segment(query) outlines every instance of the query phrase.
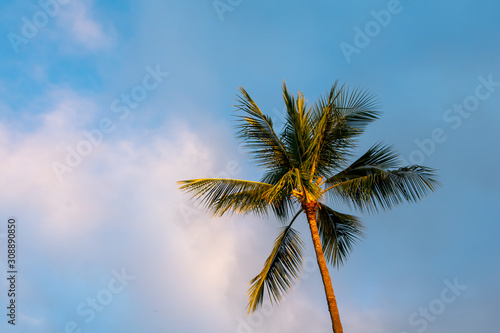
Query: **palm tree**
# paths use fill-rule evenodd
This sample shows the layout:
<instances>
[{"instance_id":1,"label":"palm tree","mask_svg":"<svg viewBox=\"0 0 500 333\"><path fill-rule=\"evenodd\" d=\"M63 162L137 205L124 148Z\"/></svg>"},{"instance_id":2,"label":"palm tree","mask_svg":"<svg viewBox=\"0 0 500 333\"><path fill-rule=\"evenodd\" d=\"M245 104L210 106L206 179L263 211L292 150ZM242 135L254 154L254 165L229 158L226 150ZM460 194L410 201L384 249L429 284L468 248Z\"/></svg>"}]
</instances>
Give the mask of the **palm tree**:
<instances>
[{"instance_id":1,"label":"palm tree","mask_svg":"<svg viewBox=\"0 0 500 333\"><path fill-rule=\"evenodd\" d=\"M186 180L179 182L181 190L188 192L216 217L227 213L254 214L260 217L272 211L283 224L270 255L267 259L261 272L250 282L248 312L254 311L262 305L266 289L273 304L278 303L300 275L303 260L304 244L292 226L301 213L305 213L310 230L314 247L324 286L334 333L343 332L335 296L326 262L339 268L347 257L356 241L363 236L363 225L357 217L336 211L324 202L328 199L337 204L344 204L363 213L389 209L405 201L416 202L439 186L433 169L416 165L400 167L398 155L392 147L378 143L352 162L358 138L363 132L367 124L378 119L377 103L372 94L362 89L350 89L336 82L325 96L321 97L311 108L307 106L303 95L299 92L297 98L289 94L283 82L283 96L286 107L286 119L281 133L276 135L271 118L263 113L245 90L240 87L239 104L235 106L238 112L237 136L249 151L251 157L264 172L260 181L218 178Z\"/></svg>"}]
</instances>

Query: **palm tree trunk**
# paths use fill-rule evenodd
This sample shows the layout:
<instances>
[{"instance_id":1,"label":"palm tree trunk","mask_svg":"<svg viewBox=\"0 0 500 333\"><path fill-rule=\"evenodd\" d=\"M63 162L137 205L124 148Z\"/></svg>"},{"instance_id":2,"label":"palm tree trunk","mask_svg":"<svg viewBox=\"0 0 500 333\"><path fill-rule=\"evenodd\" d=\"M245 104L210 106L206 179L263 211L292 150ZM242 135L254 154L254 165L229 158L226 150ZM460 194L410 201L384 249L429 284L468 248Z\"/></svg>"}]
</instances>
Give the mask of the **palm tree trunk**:
<instances>
[{"instance_id":1,"label":"palm tree trunk","mask_svg":"<svg viewBox=\"0 0 500 333\"><path fill-rule=\"evenodd\" d=\"M311 203L303 203L302 206L306 213L310 228L313 242L316 253L317 260L320 270L325 290L326 297L332 322L333 332L336 333L343 333L343 329L341 323L336 300L332 285L331 279L329 274L321 243L316 220L316 213L317 205L315 201Z\"/></svg>"}]
</instances>

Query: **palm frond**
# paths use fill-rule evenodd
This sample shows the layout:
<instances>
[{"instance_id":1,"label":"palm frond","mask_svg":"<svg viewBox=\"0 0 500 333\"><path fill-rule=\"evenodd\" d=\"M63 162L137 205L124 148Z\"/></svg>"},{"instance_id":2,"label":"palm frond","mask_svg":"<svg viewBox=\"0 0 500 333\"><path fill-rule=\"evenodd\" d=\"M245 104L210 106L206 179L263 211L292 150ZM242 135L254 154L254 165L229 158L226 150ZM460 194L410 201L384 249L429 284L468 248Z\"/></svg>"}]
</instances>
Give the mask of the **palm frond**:
<instances>
[{"instance_id":1,"label":"palm frond","mask_svg":"<svg viewBox=\"0 0 500 333\"><path fill-rule=\"evenodd\" d=\"M324 254L327 260L330 264L339 268L345 261L351 252L354 245L360 238L364 236L363 231L364 227L357 217L350 215L337 212L323 204L319 204L317 212L317 223Z\"/></svg>"},{"instance_id":2,"label":"palm frond","mask_svg":"<svg viewBox=\"0 0 500 333\"><path fill-rule=\"evenodd\" d=\"M398 164L398 155L392 147L376 144L347 168L327 180L326 185L330 186L327 190L334 198L362 211L376 211L380 208L384 210L389 209L406 201L415 202L420 200L431 192L435 191L440 184L437 180L436 174L434 169L416 165L396 168Z\"/></svg>"},{"instance_id":3,"label":"palm frond","mask_svg":"<svg viewBox=\"0 0 500 333\"><path fill-rule=\"evenodd\" d=\"M371 147L361 156L346 168L327 180L327 183L332 184L342 181L348 180L351 178L355 178L360 175L362 176L368 173L377 171L378 170L385 170L397 168L399 165L399 155L393 146L385 145L378 143Z\"/></svg>"},{"instance_id":4,"label":"palm frond","mask_svg":"<svg viewBox=\"0 0 500 333\"><path fill-rule=\"evenodd\" d=\"M353 143L351 136L352 130L343 123L342 115L338 109L332 107L328 101L319 101L313 109L312 118L312 136L308 148L307 155L308 159L305 161L306 167L313 175L317 175L323 177L327 177L331 175L333 170L345 164Z\"/></svg>"},{"instance_id":5,"label":"palm frond","mask_svg":"<svg viewBox=\"0 0 500 333\"><path fill-rule=\"evenodd\" d=\"M280 136L281 141L283 142L292 166L296 168L302 168L303 163L306 159L306 152L311 137L312 129L310 121L310 113L307 108L303 94L299 92L296 100L288 91L285 82L283 82L283 96L286 108L286 116L284 128Z\"/></svg>"},{"instance_id":6,"label":"palm frond","mask_svg":"<svg viewBox=\"0 0 500 333\"><path fill-rule=\"evenodd\" d=\"M300 180L296 179L301 176L296 173L297 169L291 169L279 178L268 176L274 183L264 194L269 201L273 203L273 209L279 220L283 222L287 219L289 211L291 210L294 203L294 190L300 187ZM278 177L278 174L274 175Z\"/></svg>"},{"instance_id":7,"label":"palm frond","mask_svg":"<svg viewBox=\"0 0 500 333\"><path fill-rule=\"evenodd\" d=\"M289 166L290 162L283 144L274 131L271 118L263 114L254 101L244 89L240 86L241 95L238 100L240 104L236 105L237 111L241 111L245 114L238 116L239 123L236 128L239 129L235 136L240 139L258 165L265 168L280 166Z\"/></svg>"},{"instance_id":8,"label":"palm frond","mask_svg":"<svg viewBox=\"0 0 500 333\"><path fill-rule=\"evenodd\" d=\"M367 90L357 87L351 90L343 84L339 89L335 84L330 91L329 101L333 107L339 109L342 113L345 124L351 128L356 129L360 133L364 130L367 125L375 120L377 120L380 114L378 110L378 102L373 94Z\"/></svg>"},{"instance_id":9,"label":"palm frond","mask_svg":"<svg viewBox=\"0 0 500 333\"><path fill-rule=\"evenodd\" d=\"M207 178L203 179L199 179L179 181L178 184L182 184L180 189L191 194L195 200L199 202L203 207L214 215L221 216L228 211L232 213L254 213L258 215L265 215L270 207L271 203L266 197L265 192L272 188L272 185L260 182L233 179L217 178Z\"/></svg>"},{"instance_id":10,"label":"palm frond","mask_svg":"<svg viewBox=\"0 0 500 333\"><path fill-rule=\"evenodd\" d=\"M345 85L339 86L338 81L331 88L329 93L317 101L311 111L311 116L312 138L309 145L307 154L308 159L305 163L310 169L312 174L323 177L329 177L334 174L334 170L339 168L347 163L347 159L351 157L353 149L356 148L356 143L355 138L363 132L366 125L378 118L377 103L372 94L364 90L355 88L351 92Z\"/></svg>"},{"instance_id":11,"label":"palm frond","mask_svg":"<svg viewBox=\"0 0 500 333\"><path fill-rule=\"evenodd\" d=\"M248 313L255 311L258 307L262 305L266 289L272 302L279 303L283 296L292 286L294 280L298 278L302 264L303 259L304 245L297 232L292 228L292 224L302 211L301 209L295 216L288 226L281 228L279 235L275 241L273 249L270 255L267 259L261 272L255 278L250 281L250 287L248 293L249 298Z\"/></svg>"}]
</instances>

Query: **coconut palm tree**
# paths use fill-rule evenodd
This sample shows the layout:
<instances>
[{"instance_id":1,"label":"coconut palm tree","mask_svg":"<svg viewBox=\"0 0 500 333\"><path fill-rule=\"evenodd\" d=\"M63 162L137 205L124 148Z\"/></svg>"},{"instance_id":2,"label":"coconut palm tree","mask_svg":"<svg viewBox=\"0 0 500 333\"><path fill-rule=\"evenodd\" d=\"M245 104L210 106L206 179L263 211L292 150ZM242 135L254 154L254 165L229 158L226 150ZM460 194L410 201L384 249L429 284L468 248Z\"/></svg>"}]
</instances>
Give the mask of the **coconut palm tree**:
<instances>
[{"instance_id":1,"label":"coconut palm tree","mask_svg":"<svg viewBox=\"0 0 500 333\"><path fill-rule=\"evenodd\" d=\"M354 158L357 141L367 125L379 117L378 105L372 94L362 89L350 89L336 82L326 95L322 97L311 107L307 106L303 95L299 92L296 98L290 94L283 82L283 96L286 107L286 118L280 135L276 134L271 118L263 113L245 90L240 87L239 104L235 106L238 113L237 137L249 151L250 156L263 171L261 181L215 178L206 178L180 181L181 189L191 194L205 208L215 216L221 216L226 213L253 214L260 216L272 213L284 224L260 273L250 281L248 312L254 311L262 305L266 289L272 303L278 303L300 275L304 252L304 244L299 235L292 227L300 214L304 213L309 226L318 264L323 282L334 333L339 333L343 331L327 263L339 268L348 256L357 240L363 236L363 225L357 217L334 210L326 201L362 212L372 212L389 209L406 201L415 202L436 189L439 184L433 169L416 165L400 166L398 156L393 147L381 144L374 145L358 158Z\"/></svg>"}]
</instances>

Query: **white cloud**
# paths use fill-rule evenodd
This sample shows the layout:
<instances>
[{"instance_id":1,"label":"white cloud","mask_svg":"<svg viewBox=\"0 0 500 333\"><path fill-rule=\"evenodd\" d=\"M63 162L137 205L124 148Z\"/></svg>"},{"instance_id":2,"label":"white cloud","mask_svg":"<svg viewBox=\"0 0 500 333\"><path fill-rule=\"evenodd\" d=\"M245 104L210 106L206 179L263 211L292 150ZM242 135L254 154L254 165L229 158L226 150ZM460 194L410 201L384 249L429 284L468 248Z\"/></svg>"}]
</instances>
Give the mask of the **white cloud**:
<instances>
[{"instance_id":1,"label":"white cloud","mask_svg":"<svg viewBox=\"0 0 500 333\"><path fill-rule=\"evenodd\" d=\"M71 42L84 46L87 49L92 51L109 48L109 47L113 41L112 34L112 29L108 26L104 27L102 23L94 19L93 10L93 5L92 1L73 1L64 6L64 10L62 10L59 19L59 23L62 29L68 30L71 35Z\"/></svg>"},{"instance_id":2,"label":"white cloud","mask_svg":"<svg viewBox=\"0 0 500 333\"><path fill-rule=\"evenodd\" d=\"M234 270L239 271L241 264L237 262L237 248L246 241L239 227L231 221L212 220L207 214L196 211L196 220L186 221L180 212L180 203L192 207L187 197L179 191L175 182L197 173L215 172L215 149L184 128L165 128L164 135L153 135L146 144L144 138L131 137L126 139L113 138L112 133L59 183L50 164L55 160L64 161L65 147L82 139L80 131L88 127L95 108L92 103L69 93L61 93L50 111L39 117L42 123L35 131L21 133L4 123L0 128L0 185L5 191L0 192L0 209L7 214L17 216L20 224L20 248L28 257L25 262L25 289L43 290L44 277L65 274L66 278L57 287L68 299L54 298L52 302L68 305L67 320L83 320L74 316L74 309L79 303L70 299L85 299L89 293L74 287L76 281L84 278L95 292L102 288L102 281L91 279L97 276L108 276L112 269L124 267L141 282L131 286L130 291L145 296L147 302L161 311L178 304L187 310L190 304L206 308L206 316L217 315L216 309L226 302ZM44 310L31 303L21 318L40 318ZM36 264L50 265L50 271L36 272ZM63 323L55 323L48 318L48 324L62 327ZM239 289L239 293L244 296L245 289ZM176 134L174 140L165 137ZM166 325L164 317L159 320Z\"/></svg>"}]
</instances>

